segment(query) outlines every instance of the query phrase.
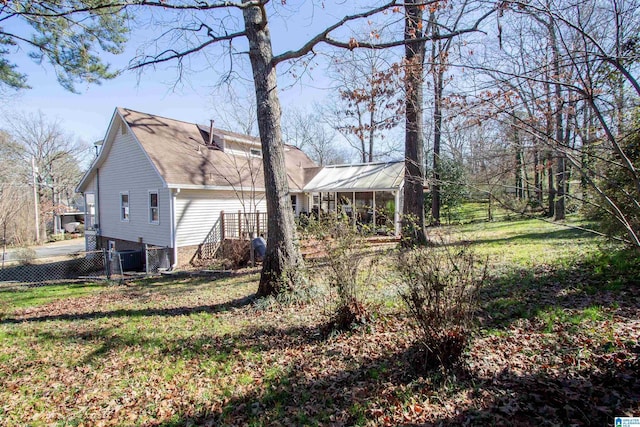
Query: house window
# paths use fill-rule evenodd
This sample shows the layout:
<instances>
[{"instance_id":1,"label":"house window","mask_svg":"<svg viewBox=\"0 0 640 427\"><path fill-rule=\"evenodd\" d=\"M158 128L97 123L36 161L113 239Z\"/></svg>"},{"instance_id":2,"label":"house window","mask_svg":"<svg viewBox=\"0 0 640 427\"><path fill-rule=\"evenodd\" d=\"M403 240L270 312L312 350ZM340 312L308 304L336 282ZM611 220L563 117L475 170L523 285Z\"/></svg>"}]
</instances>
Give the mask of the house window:
<instances>
[{"instance_id":1,"label":"house window","mask_svg":"<svg viewBox=\"0 0 640 427\"><path fill-rule=\"evenodd\" d=\"M297 214L297 195L291 195L291 202L292 208L295 214L296 212Z\"/></svg>"},{"instance_id":2,"label":"house window","mask_svg":"<svg viewBox=\"0 0 640 427\"><path fill-rule=\"evenodd\" d=\"M262 157L262 151L259 149L252 149L254 148L250 149L250 153L252 156L261 157Z\"/></svg>"},{"instance_id":3,"label":"house window","mask_svg":"<svg viewBox=\"0 0 640 427\"><path fill-rule=\"evenodd\" d=\"M120 193L120 209L121 221L129 221L129 193L127 192L122 192L124 193Z\"/></svg>"},{"instance_id":4,"label":"house window","mask_svg":"<svg viewBox=\"0 0 640 427\"><path fill-rule=\"evenodd\" d=\"M149 191L149 219L150 223L155 224L159 224L159 210L158 191Z\"/></svg>"},{"instance_id":5,"label":"house window","mask_svg":"<svg viewBox=\"0 0 640 427\"><path fill-rule=\"evenodd\" d=\"M90 230L94 229L95 221L95 211L96 207L95 202L95 193L85 193L85 229Z\"/></svg>"}]
</instances>

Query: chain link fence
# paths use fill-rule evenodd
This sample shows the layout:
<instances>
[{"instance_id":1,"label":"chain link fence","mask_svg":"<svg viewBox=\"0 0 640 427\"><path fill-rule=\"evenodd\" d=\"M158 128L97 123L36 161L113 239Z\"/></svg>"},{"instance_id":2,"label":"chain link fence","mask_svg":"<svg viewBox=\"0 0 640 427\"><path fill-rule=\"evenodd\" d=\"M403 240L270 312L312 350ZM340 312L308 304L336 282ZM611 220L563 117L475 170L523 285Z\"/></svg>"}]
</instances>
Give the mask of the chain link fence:
<instances>
[{"instance_id":1,"label":"chain link fence","mask_svg":"<svg viewBox=\"0 0 640 427\"><path fill-rule=\"evenodd\" d=\"M127 251L121 252L104 249L100 250L78 252L70 255L51 257L44 259L36 259L33 251L15 251L10 259L3 259L0 265L0 282L14 282L28 284L42 284L55 281L81 279L90 280L108 280L123 282L125 277L125 272L130 270L131 255L135 255L141 266L144 259L144 274L157 274L170 268L170 248L164 247L147 246L144 251ZM132 270L141 271L138 267Z\"/></svg>"},{"instance_id":2,"label":"chain link fence","mask_svg":"<svg viewBox=\"0 0 640 427\"><path fill-rule=\"evenodd\" d=\"M145 252L145 260L146 270L145 268L147 274L156 274L160 272L168 270L170 267L170 248L166 247L147 246Z\"/></svg>"},{"instance_id":3,"label":"chain link fence","mask_svg":"<svg viewBox=\"0 0 640 427\"><path fill-rule=\"evenodd\" d=\"M34 284L70 279L104 279L110 277L107 270L106 256L105 251L80 252L70 256L51 257L44 260L39 260L28 257L19 257L3 263L0 273L0 282L16 282Z\"/></svg>"}]
</instances>

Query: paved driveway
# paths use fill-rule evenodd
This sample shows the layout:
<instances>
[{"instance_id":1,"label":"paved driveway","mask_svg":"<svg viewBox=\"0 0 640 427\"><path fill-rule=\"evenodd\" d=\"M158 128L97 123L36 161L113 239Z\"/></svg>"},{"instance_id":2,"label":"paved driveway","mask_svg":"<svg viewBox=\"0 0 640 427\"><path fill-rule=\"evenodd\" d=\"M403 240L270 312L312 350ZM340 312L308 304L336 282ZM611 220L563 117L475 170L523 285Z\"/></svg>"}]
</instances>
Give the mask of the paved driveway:
<instances>
[{"instance_id":1,"label":"paved driveway","mask_svg":"<svg viewBox=\"0 0 640 427\"><path fill-rule=\"evenodd\" d=\"M37 259L42 258L46 258L62 256L71 254L75 252L82 251L85 249L85 242L84 238L78 238L44 244L40 246L31 246L31 248L35 250ZM4 260L10 260L14 258L12 256L15 249L8 249ZM0 258L2 255L0 247Z\"/></svg>"},{"instance_id":2,"label":"paved driveway","mask_svg":"<svg viewBox=\"0 0 640 427\"><path fill-rule=\"evenodd\" d=\"M36 252L36 258L44 258L68 255L75 252L82 251L85 249L85 241L83 237L74 239L50 243L40 246L34 246L33 248Z\"/></svg>"}]
</instances>

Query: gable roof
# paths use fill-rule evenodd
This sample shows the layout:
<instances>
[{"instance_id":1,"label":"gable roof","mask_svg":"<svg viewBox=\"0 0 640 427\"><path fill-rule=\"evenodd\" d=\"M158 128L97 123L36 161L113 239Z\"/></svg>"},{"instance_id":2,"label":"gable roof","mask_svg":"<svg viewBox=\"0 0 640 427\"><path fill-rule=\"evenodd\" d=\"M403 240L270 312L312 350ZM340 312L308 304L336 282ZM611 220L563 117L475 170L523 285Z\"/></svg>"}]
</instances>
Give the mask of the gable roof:
<instances>
[{"instance_id":1,"label":"gable roof","mask_svg":"<svg viewBox=\"0 0 640 427\"><path fill-rule=\"evenodd\" d=\"M347 165L326 166L319 171L304 187L304 191L311 191L315 192L326 191L367 191L398 190L403 182L404 176L404 161L396 161L394 162L387 162Z\"/></svg>"},{"instance_id":2,"label":"gable roof","mask_svg":"<svg viewBox=\"0 0 640 427\"><path fill-rule=\"evenodd\" d=\"M132 133L168 188L247 189L263 190L265 186L261 158L249 155L235 154L222 151L221 147L230 142L252 146L259 146L260 139L213 128L213 145L209 144L209 127L140 112L129 109L117 107L104 143L112 143L115 137L113 129L117 120L122 121ZM305 168L317 166L309 157L296 147L285 145L285 161L289 186L292 191L301 191L305 183ZM98 158L78 186L80 190L90 173L103 162L102 155L107 156L109 147L105 145Z\"/></svg>"}]
</instances>

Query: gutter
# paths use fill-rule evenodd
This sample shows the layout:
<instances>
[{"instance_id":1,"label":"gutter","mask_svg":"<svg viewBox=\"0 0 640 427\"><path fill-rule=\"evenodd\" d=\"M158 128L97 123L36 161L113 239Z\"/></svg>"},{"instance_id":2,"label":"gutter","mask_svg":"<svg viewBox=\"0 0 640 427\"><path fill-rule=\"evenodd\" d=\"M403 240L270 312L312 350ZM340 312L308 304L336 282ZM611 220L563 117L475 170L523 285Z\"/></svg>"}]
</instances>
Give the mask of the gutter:
<instances>
[{"instance_id":1,"label":"gutter","mask_svg":"<svg viewBox=\"0 0 640 427\"><path fill-rule=\"evenodd\" d=\"M171 191L170 210L171 225L170 226L170 239L173 250L173 263L170 269L172 271L177 268L178 264L178 258L177 235L177 227L175 213L175 207L177 196L181 190L180 188L176 188Z\"/></svg>"}]
</instances>

